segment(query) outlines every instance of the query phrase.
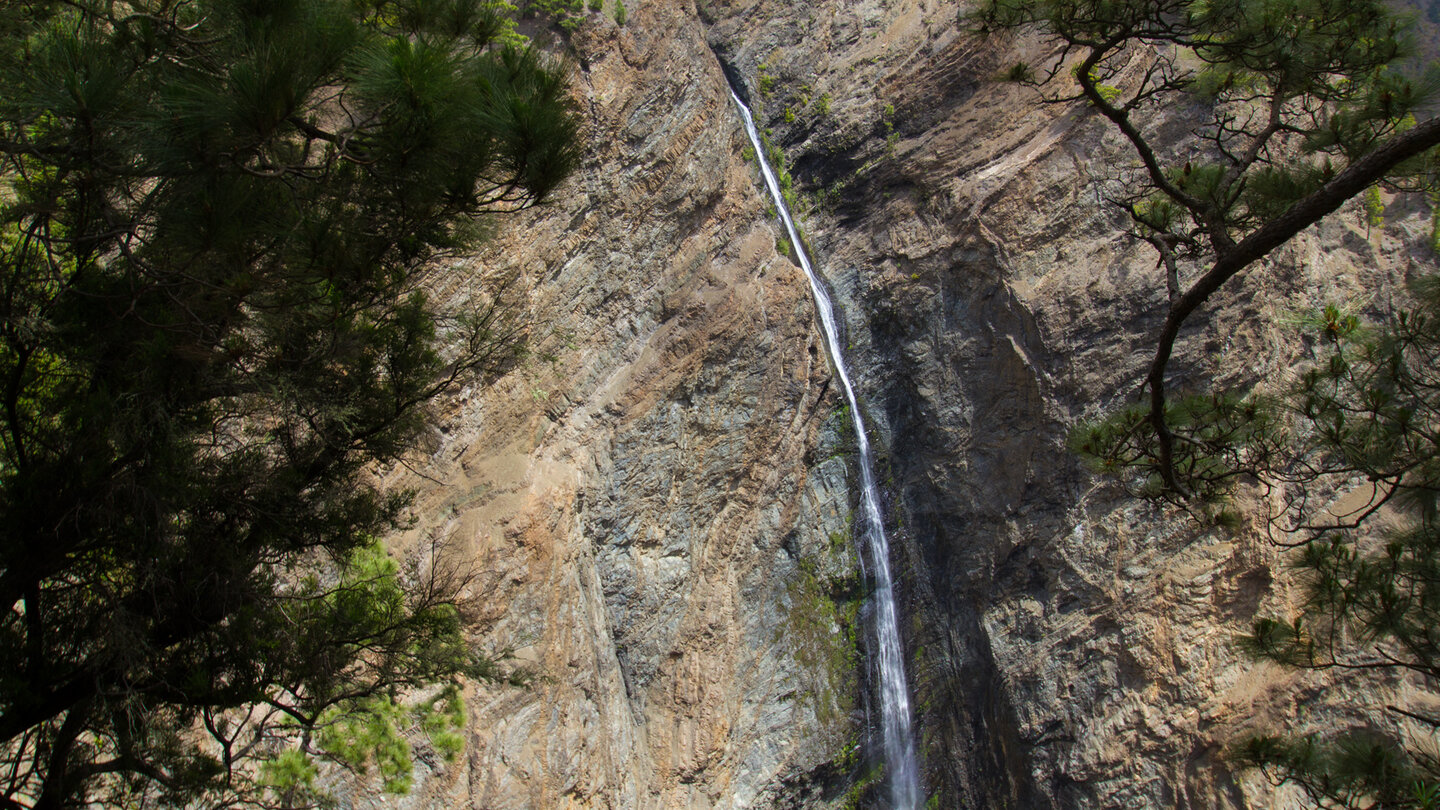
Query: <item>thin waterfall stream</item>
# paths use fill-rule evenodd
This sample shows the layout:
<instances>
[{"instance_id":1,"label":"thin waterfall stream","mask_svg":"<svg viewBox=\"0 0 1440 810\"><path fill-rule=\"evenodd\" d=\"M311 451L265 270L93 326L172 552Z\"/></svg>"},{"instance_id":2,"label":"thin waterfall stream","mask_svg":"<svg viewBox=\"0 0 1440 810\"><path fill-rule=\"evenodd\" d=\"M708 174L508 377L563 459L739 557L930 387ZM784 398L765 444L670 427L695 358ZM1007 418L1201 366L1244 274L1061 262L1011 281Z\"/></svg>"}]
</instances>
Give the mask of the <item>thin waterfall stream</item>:
<instances>
[{"instance_id":1,"label":"thin waterfall stream","mask_svg":"<svg viewBox=\"0 0 1440 810\"><path fill-rule=\"evenodd\" d=\"M897 610L889 561L889 551L873 469L872 453L861 412L840 345L834 307L826 288L808 258L749 109L732 88L731 95L742 116L748 136L757 155L763 178L812 290L831 360L851 413L858 446L862 486L861 505L856 530L874 568L875 648L877 652L885 773L889 786L891 807L901 810L920 808L922 802L911 709L898 624Z\"/></svg>"}]
</instances>

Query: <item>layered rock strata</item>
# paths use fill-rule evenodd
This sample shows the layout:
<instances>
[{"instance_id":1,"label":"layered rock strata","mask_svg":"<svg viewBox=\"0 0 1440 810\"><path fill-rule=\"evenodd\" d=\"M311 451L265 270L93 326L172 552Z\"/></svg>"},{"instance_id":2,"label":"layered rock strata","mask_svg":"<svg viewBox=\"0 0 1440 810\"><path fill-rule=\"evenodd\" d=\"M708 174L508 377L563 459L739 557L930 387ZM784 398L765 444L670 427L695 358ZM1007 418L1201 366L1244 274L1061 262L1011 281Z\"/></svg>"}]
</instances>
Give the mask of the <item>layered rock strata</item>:
<instances>
[{"instance_id":1,"label":"layered rock strata","mask_svg":"<svg viewBox=\"0 0 1440 810\"><path fill-rule=\"evenodd\" d=\"M909 541L911 637L930 785L946 807L1267 807L1296 797L1230 765L1224 748L1256 730L1347 724L1407 690L1382 678L1339 684L1246 660L1234 642L1257 615L1293 615L1296 591L1254 503L1241 531L1204 530L1188 518L1127 499L1086 472L1065 447L1065 434L1078 420L1135 397L1165 308L1165 289L1149 247L1123 238L1124 219L1101 198L1126 176L1115 168L1132 163L1127 145L1082 105L1043 105L1033 91L998 80L1013 63L1046 59L1043 42L966 34L952 4L917 2L778 9L773 3L735 3L712 12L711 37L743 73L770 77L769 121L801 189L817 204L808 229L847 307L852 347L889 451L896 521ZM1385 230L1370 230L1356 212L1342 213L1306 234L1217 298L1185 333L1175 366L1177 385L1282 385L1310 351L1294 324L1324 302L1348 302L1380 318L1403 281L1434 267L1425 212L1412 200L1394 200ZM1369 721L1393 725L1395 719L1370 712ZM824 97L830 112L819 115L813 100ZM1183 132L1179 118L1158 124Z\"/></svg>"},{"instance_id":2,"label":"layered rock strata","mask_svg":"<svg viewBox=\"0 0 1440 810\"><path fill-rule=\"evenodd\" d=\"M625 27L598 13L567 39L586 125L586 163L553 205L507 222L486 252L439 272L432 287L453 302L491 293L501 280L531 335L530 351L510 373L445 402L447 418L426 457L386 475L418 490L416 527L395 543L412 560L440 553L470 573L468 617L476 643L528 683L475 686L466 761L433 765L408 805L489 808L640 808L837 806L875 800L854 760L865 737L864 663L856 648L845 436L802 273L786 258L728 98L721 62L744 84L801 197L805 234L844 307L853 366L884 456L927 786L939 807L1243 807L1285 802L1289 794L1230 766L1223 747L1250 730L1360 716L1326 681L1249 662L1232 642L1256 615L1293 610L1292 584L1257 518L1235 533L1212 530L1124 497L1088 475L1063 447L1069 425L1134 395L1165 301L1149 248L1127 241L1101 195L1128 153L1083 106L1041 105L1030 91L994 80L1013 61L1043 59L1043 43L965 34L955 5L934 0L706 0L630 3ZM1308 348L1287 322L1318 303L1348 299L1379 315L1403 280L1431 266L1423 212L1398 199L1382 232L1343 212L1288 247L1205 310L1179 347L1178 382L1254 383L1304 360Z\"/></svg>"},{"instance_id":3,"label":"layered rock strata","mask_svg":"<svg viewBox=\"0 0 1440 810\"><path fill-rule=\"evenodd\" d=\"M524 684L482 684L470 695L471 733L464 766L438 767L411 801L424 805L496 808L765 806L789 772L807 772L844 745L854 676L838 630L815 606L819 579L855 566L843 536L848 515L846 477L826 359L801 271L778 253L776 227L742 153L744 141L721 74L694 16L681 7L632 7L626 28L598 16L570 38L588 145L585 163L551 206L508 220L485 253L440 272L430 286L453 303L502 287L531 334L527 355L503 378L455 397L427 459L391 473L394 482L418 487L417 526L395 545L413 559L437 552L471 578L467 616L477 644Z\"/></svg>"}]
</instances>

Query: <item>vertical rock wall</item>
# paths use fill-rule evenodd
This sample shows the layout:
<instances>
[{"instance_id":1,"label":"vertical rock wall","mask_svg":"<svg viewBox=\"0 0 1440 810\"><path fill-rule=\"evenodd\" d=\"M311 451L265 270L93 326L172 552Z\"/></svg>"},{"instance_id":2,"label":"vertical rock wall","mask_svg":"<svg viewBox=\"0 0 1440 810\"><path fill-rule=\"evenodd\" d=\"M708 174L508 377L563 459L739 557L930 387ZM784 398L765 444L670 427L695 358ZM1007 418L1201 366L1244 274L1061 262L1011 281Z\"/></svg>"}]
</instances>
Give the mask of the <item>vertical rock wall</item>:
<instances>
[{"instance_id":1,"label":"vertical rock wall","mask_svg":"<svg viewBox=\"0 0 1440 810\"><path fill-rule=\"evenodd\" d=\"M864 674L834 592L851 569L844 437L802 273L777 251L778 229L760 192L715 53L743 80L805 203L802 224L844 307L854 367L884 456L929 784L940 807L1265 807L1286 797L1226 764L1222 747L1248 729L1356 714L1318 681L1246 662L1230 640L1259 612L1286 612L1292 596L1276 552L1255 520L1235 534L1210 531L1122 497L1091 479L1062 446L1075 420L1133 395L1163 309L1163 286L1147 250L1123 240L1099 193L1126 152L1082 106L1041 106L1028 91L993 80L1014 60L1040 61L1040 44L964 34L955 4L933 0L653 0L630 4L626 27L595 14L568 40L586 124L587 162L553 205L508 222L490 249L437 275L435 290L457 301L492 289L504 277L532 332L531 354L491 386L455 397L428 457L390 479L419 488L418 523L396 546L422 560L436 543L471 569L469 618L476 642L529 685L485 684L474 691L467 762L435 766L409 804L485 808L708 808L845 804L858 796L831 781L852 754L864 718L854 698ZM1350 298L1382 313L1398 284L1432 262L1421 246L1424 214L1397 200L1383 234L1341 213L1210 306L1181 344L1178 377L1249 384L1289 367L1308 351L1284 322L1317 303Z\"/></svg>"},{"instance_id":2,"label":"vertical rock wall","mask_svg":"<svg viewBox=\"0 0 1440 810\"><path fill-rule=\"evenodd\" d=\"M392 479L420 488L416 527L396 545L418 559L436 543L473 573L468 618L477 644L528 685L485 684L472 693L468 762L432 772L414 800L422 805L488 808L693 808L765 806L787 773L808 771L844 744L854 683L851 668L815 665L852 659L809 583L854 566L846 546L830 540L846 528L848 497L826 360L801 270L777 253L777 230L742 153L744 141L722 74L690 9L673 4L631 5L627 27L597 15L569 39L587 142L586 162L550 206L510 220L484 254L441 272L432 286L451 301L482 294L513 275L508 293L528 323L532 346L520 365L488 387L456 397L428 459Z\"/></svg>"},{"instance_id":3,"label":"vertical rock wall","mask_svg":"<svg viewBox=\"0 0 1440 810\"><path fill-rule=\"evenodd\" d=\"M1127 499L1086 473L1063 444L1075 421L1135 396L1165 310L1164 285L1150 249L1121 237L1124 217L1101 201L1106 189L1124 181L1129 148L1082 105L1041 105L1033 92L998 80L1015 61L1043 62L1042 42L968 34L955 22L963 7L929 0L792 4L739 0L706 6L711 38L766 99L764 116L812 210L806 228L846 307L854 360L888 454L893 517L907 546L910 638L929 784L943 807L1227 807L1284 805L1295 794L1233 769L1223 753L1229 743L1254 731L1395 720L1365 709L1403 698L1404 684L1295 675L1244 659L1233 641L1258 614L1291 615L1295 590L1253 502L1240 531L1203 530L1185 518ZM1385 231L1369 231L1357 211L1342 212L1288 246L1201 312L1176 352L1175 385L1285 385L1287 371L1310 356L1294 325L1300 314L1337 301L1381 317L1404 280L1433 267L1426 212L1416 200L1396 199ZM1159 125L1182 135L1187 125L1178 114Z\"/></svg>"}]
</instances>

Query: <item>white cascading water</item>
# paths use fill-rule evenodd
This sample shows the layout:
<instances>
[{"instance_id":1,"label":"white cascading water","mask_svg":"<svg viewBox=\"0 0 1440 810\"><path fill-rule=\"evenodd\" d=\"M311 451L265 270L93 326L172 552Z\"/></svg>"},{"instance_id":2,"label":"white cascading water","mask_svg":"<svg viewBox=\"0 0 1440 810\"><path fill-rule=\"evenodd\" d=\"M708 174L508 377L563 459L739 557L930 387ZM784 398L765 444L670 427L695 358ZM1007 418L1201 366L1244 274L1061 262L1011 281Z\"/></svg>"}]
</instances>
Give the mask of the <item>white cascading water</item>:
<instances>
[{"instance_id":1,"label":"white cascading water","mask_svg":"<svg viewBox=\"0 0 1440 810\"><path fill-rule=\"evenodd\" d=\"M860 523L856 528L875 568L874 585L875 628L880 688L883 746L892 807L898 810L912 810L921 806L921 794L909 696L899 632L896 605L890 570L888 539L885 534L872 465L872 455L863 419L841 350L833 304L806 253L748 108L732 90L731 95L742 116L748 136L756 153L765 182L809 283L816 303L829 353L850 410L858 444L862 486Z\"/></svg>"}]
</instances>

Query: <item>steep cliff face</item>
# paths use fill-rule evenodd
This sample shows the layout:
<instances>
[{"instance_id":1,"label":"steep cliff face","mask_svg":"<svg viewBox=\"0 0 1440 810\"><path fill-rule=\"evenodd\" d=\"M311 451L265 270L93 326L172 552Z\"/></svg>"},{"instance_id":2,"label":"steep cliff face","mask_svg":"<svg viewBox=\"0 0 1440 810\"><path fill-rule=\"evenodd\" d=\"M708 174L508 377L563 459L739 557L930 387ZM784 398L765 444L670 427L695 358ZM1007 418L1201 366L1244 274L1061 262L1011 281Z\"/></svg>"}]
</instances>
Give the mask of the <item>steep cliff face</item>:
<instances>
[{"instance_id":1,"label":"steep cliff face","mask_svg":"<svg viewBox=\"0 0 1440 810\"><path fill-rule=\"evenodd\" d=\"M469 593L476 642L529 684L481 686L472 696L468 762L431 775L417 801L491 808L761 806L785 772L805 772L843 745L853 677L848 666L818 666L852 658L815 592L821 580L855 565L846 547L829 539L846 529L845 462L835 454L826 358L814 331L803 275L776 251L776 235L751 173L722 75L694 17L677 7L632 8L628 28L600 18L572 37L589 149L586 163L555 205L511 222L486 253L437 276L438 293L459 300L514 277L507 291L532 330L531 350L514 371L483 390L457 397L418 482L417 525L398 545L421 557L436 543L474 577ZM413 472L397 469L394 480L417 485Z\"/></svg>"},{"instance_id":2,"label":"steep cliff face","mask_svg":"<svg viewBox=\"0 0 1440 810\"><path fill-rule=\"evenodd\" d=\"M1242 659L1231 640L1258 611L1285 612L1290 589L1260 525L1223 535L1118 496L1084 473L1062 444L1075 419L1133 394L1165 294L1147 250L1123 240L1096 191L1124 151L1082 107L1047 106L992 77L1038 43L970 37L956 24L957 6L932 0L653 2L630 4L626 27L595 14L569 40L587 128L588 160L556 204L508 223L487 252L437 274L436 292L460 301L513 278L507 293L531 326L532 352L495 384L455 397L428 458L387 477L419 490L416 527L395 545L415 559L442 552L471 573L469 618L477 644L530 682L475 687L467 761L431 770L411 800L416 806L693 808L844 804L856 744L863 741L865 670L854 639L846 441L802 273L783 255L729 98L721 60L743 84L806 203L805 232L845 308L851 355L885 461L928 785L941 806L1242 806L1280 799L1267 784L1229 768L1221 749L1245 729L1324 715L1337 693ZM1181 346L1180 376L1248 383L1287 367L1306 350L1282 322L1316 303L1356 295L1381 310L1394 287L1424 261L1418 212L1396 209L1384 234L1342 216L1316 230L1212 306Z\"/></svg>"},{"instance_id":3,"label":"steep cliff face","mask_svg":"<svg viewBox=\"0 0 1440 810\"><path fill-rule=\"evenodd\" d=\"M1187 519L1125 499L1091 477L1064 448L1064 433L1077 419L1134 396L1164 312L1164 286L1148 248L1119 237L1122 221L1100 198L1130 159L1126 147L1084 106L1041 105L1033 94L994 79L1017 60L1041 62L1041 44L957 32L954 5L903 3L812 5L803 10L742 2L713 11L712 37L731 49L740 74L769 75L768 118L802 189L818 202L808 231L848 306L851 344L889 451L895 517L909 541L911 636L930 784L949 806L1268 806L1290 795L1228 765L1223 748L1246 732L1356 719L1356 696L1378 708L1393 686L1381 681L1319 691L1322 679L1273 670L1243 658L1233 642L1258 613L1289 615L1295 597L1281 558L1256 517L1238 532L1204 531ZM1369 232L1353 210L1314 229L1218 299L1186 333L1175 368L1178 384L1248 385L1269 378L1277 387L1308 350L1293 326L1297 316L1327 302L1349 301L1380 314L1402 281L1432 264L1423 213L1398 203L1385 232ZM803 100L828 93L830 116Z\"/></svg>"}]
</instances>

